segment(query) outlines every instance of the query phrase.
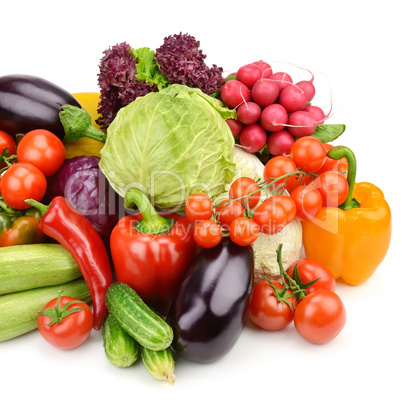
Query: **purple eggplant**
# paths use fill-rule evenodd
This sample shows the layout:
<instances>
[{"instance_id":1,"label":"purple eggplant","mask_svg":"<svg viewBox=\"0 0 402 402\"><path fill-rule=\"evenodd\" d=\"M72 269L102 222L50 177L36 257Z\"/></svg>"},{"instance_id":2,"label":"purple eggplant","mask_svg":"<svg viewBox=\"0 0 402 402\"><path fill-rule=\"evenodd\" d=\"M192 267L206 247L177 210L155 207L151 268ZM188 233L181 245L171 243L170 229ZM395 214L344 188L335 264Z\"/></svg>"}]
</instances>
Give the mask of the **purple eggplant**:
<instances>
[{"instance_id":1,"label":"purple eggplant","mask_svg":"<svg viewBox=\"0 0 402 402\"><path fill-rule=\"evenodd\" d=\"M215 247L208 249L202 249L192 263L179 291L173 303L167 319L174 331L173 349L180 355L190 360L202 363L210 363L219 359L229 352L237 341L246 322L249 302L251 295L254 271L254 255L250 246L244 247L234 244L229 238L225 238Z\"/></svg>"},{"instance_id":2,"label":"purple eggplant","mask_svg":"<svg viewBox=\"0 0 402 402\"><path fill-rule=\"evenodd\" d=\"M62 88L42 78L36 76L15 74L0 77L0 129L14 136L18 134L24 134L34 129L45 129L50 131L62 139L64 138L64 129L59 118L59 114L62 105L69 104L77 107L81 107L78 101L68 92Z\"/></svg>"}]
</instances>

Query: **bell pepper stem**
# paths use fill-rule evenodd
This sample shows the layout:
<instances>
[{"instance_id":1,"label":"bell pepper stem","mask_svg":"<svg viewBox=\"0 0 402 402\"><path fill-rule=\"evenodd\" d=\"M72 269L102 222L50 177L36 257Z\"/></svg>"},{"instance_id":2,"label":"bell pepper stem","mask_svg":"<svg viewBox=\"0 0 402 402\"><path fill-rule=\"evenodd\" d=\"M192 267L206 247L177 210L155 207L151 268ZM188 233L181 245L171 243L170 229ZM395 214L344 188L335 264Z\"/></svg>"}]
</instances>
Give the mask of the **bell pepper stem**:
<instances>
[{"instance_id":1,"label":"bell pepper stem","mask_svg":"<svg viewBox=\"0 0 402 402\"><path fill-rule=\"evenodd\" d=\"M104 143L106 140L106 134L102 131L93 126L90 114L85 109L70 105L63 105L62 110L59 114L60 120L64 128L65 133L64 142L73 142L84 137L90 138Z\"/></svg>"},{"instance_id":2,"label":"bell pepper stem","mask_svg":"<svg viewBox=\"0 0 402 402\"><path fill-rule=\"evenodd\" d=\"M355 184L357 167L356 157L351 149L345 146L335 146L327 152L327 156L333 159L338 160L343 159L341 158L346 157L348 164L348 170L347 179L349 190L347 198L344 202L338 207L343 210L347 210L355 207L356 206L353 200L353 193Z\"/></svg>"},{"instance_id":3,"label":"bell pepper stem","mask_svg":"<svg viewBox=\"0 0 402 402\"><path fill-rule=\"evenodd\" d=\"M135 224L135 228L141 233L156 234L154 235L167 233L173 225L175 219L164 217L158 214L148 198L143 192L136 188L132 188L127 191L124 200L124 204L127 209L132 209L136 205L141 214L143 219L139 221Z\"/></svg>"},{"instance_id":4,"label":"bell pepper stem","mask_svg":"<svg viewBox=\"0 0 402 402\"><path fill-rule=\"evenodd\" d=\"M44 216L50 207L50 205L46 205L39 202L33 199L26 199L25 202L26 203L37 209L42 217Z\"/></svg>"}]
</instances>

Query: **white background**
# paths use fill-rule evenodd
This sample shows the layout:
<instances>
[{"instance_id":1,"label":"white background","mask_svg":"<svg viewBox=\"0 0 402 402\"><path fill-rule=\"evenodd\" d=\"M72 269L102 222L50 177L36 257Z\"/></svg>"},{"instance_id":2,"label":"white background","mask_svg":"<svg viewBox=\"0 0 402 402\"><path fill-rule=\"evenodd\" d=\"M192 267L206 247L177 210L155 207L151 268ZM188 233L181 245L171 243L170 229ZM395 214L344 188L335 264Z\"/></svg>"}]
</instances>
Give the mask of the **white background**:
<instances>
[{"instance_id":1,"label":"white background","mask_svg":"<svg viewBox=\"0 0 402 402\"><path fill-rule=\"evenodd\" d=\"M7 1L1 7L0 74L23 73L41 76L73 92L98 91L97 82L98 64L104 49L126 40L132 47L147 46L155 50L166 36L180 32L189 33L198 39L210 65L214 63L231 72L244 64L261 59L271 63L276 71L289 71L295 80L309 79L308 73L285 62L313 70L316 75L317 96L314 103L328 110L331 90L334 114L328 123L345 123L348 129L336 143L352 147L358 159L357 181L369 181L379 186L384 192L393 212L393 236L389 253L372 278L363 285L353 287L339 283L337 289L347 308L347 324L337 339L321 347L310 344L299 337L292 325L282 332L269 333L247 326L235 347L227 356L214 364L202 365L177 359L176 366L177 383L172 387L151 378L140 362L129 369L117 369L105 359L100 333L93 332L85 344L73 351L60 351L47 344L36 331L0 344L1 399L26 400L38 396L59 401L112 400L189 400L198 401L223 397L227 400L289 398L300 401L381 400L400 398L401 326L400 284L402 280L400 255L401 239L400 187L401 135L401 70L400 54L402 33L396 1L268 1L222 2L205 0L195 3L188 1L69 1L64 2L52 1Z\"/></svg>"}]
</instances>

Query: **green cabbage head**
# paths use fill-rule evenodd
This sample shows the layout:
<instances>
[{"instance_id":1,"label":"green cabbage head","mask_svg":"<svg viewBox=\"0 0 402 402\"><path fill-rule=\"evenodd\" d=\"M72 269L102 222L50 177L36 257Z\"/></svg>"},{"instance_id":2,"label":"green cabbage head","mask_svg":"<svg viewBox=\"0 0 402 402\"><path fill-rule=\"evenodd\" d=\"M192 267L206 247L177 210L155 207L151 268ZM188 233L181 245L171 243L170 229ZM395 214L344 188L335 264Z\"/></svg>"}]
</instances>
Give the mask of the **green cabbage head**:
<instances>
[{"instance_id":1,"label":"green cabbage head","mask_svg":"<svg viewBox=\"0 0 402 402\"><path fill-rule=\"evenodd\" d=\"M226 108L221 101L205 94L200 90L181 85L172 85L165 89L139 97L133 102L120 110L108 129L106 142L101 151L100 168L115 191L123 197L129 188L135 187L146 193L157 208L181 211L188 196L196 192L205 192L213 198L225 190L225 186L232 181L236 171L234 160L234 138L225 119L235 117L235 112Z\"/></svg>"}]
</instances>

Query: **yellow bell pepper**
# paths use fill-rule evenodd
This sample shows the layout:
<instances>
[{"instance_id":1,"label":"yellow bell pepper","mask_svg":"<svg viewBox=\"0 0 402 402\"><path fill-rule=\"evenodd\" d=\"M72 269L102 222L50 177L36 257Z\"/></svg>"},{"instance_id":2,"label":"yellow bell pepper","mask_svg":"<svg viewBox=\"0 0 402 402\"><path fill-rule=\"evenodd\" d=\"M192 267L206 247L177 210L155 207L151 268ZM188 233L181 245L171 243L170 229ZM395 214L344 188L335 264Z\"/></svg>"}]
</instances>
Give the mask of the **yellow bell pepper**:
<instances>
[{"instance_id":1,"label":"yellow bell pepper","mask_svg":"<svg viewBox=\"0 0 402 402\"><path fill-rule=\"evenodd\" d=\"M331 207L323 208L317 216L311 220L302 221L303 241L306 257L318 260L329 268L336 279L340 278L350 285L359 285L371 277L386 256L391 241L391 211L382 191L375 185L367 182L355 183L356 171L356 160L351 150L346 147L338 146L327 152L328 156L334 159L340 159L345 156L348 160L348 172L349 194L347 200L338 208Z\"/></svg>"},{"instance_id":2,"label":"yellow bell pepper","mask_svg":"<svg viewBox=\"0 0 402 402\"><path fill-rule=\"evenodd\" d=\"M65 142L66 158L67 160L76 156L95 156L100 157L100 151L104 144L91 138L84 137L69 143ZM100 93L92 92L85 92L81 93L74 93L73 95L77 100L80 104L82 108L90 114L93 126L99 129L101 128L96 122L99 116L97 109L100 101Z\"/></svg>"}]
</instances>

